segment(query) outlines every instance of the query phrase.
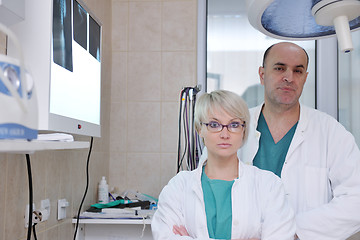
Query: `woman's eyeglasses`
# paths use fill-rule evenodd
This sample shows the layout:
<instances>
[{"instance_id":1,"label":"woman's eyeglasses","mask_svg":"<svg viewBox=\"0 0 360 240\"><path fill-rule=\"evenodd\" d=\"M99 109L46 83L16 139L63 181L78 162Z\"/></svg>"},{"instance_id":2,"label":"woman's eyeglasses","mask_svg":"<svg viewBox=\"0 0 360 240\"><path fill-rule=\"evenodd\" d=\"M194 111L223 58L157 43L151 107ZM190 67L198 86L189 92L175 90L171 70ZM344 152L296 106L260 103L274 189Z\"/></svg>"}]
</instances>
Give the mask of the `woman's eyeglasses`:
<instances>
[{"instance_id":1,"label":"woman's eyeglasses","mask_svg":"<svg viewBox=\"0 0 360 240\"><path fill-rule=\"evenodd\" d=\"M209 131L214 133L222 131L225 126L229 132L236 133L242 132L245 127L245 122L243 123L236 121L230 123L226 125L220 124L219 122L215 121L211 121L207 123L201 123L201 124L206 126L208 130Z\"/></svg>"}]
</instances>

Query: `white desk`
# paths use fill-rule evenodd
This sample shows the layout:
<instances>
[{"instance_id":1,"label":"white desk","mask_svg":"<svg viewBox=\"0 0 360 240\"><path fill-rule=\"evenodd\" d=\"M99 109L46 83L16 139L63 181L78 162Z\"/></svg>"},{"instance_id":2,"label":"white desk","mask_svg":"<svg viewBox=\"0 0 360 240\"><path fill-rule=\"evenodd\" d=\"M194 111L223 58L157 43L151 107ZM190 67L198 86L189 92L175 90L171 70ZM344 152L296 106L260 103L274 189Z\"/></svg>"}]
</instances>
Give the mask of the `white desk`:
<instances>
[{"instance_id":1,"label":"white desk","mask_svg":"<svg viewBox=\"0 0 360 240\"><path fill-rule=\"evenodd\" d=\"M37 151L52 150L76 149L87 148L89 147L89 142L77 141L70 142L52 141L41 141L35 140L31 141L23 140L8 140L0 139L0 152L13 153L22 154L29 153L33 153Z\"/></svg>"},{"instance_id":2,"label":"white desk","mask_svg":"<svg viewBox=\"0 0 360 240\"><path fill-rule=\"evenodd\" d=\"M143 219L79 219L79 225L77 235L77 240L136 240L153 240L151 229L151 220L149 219L141 220ZM77 219L73 219L72 222L76 224Z\"/></svg>"}]
</instances>

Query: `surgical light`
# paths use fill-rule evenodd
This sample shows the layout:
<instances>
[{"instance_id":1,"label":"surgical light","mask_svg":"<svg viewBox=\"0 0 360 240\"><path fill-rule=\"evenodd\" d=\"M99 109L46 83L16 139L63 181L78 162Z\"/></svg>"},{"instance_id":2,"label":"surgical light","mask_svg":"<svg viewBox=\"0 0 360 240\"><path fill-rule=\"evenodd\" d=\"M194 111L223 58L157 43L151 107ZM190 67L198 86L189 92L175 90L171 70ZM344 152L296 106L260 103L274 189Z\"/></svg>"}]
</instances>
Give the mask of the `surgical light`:
<instances>
[{"instance_id":1,"label":"surgical light","mask_svg":"<svg viewBox=\"0 0 360 240\"><path fill-rule=\"evenodd\" d=\"M251 25L264 34L275 38L287 40L305 40L318 39L332 36L336 34L341 51L346 52L350 52L353 48L351 36L350 32L360 28L360 0L247 0L247 8L249 21Z\"/></svg>"}]
</instances>

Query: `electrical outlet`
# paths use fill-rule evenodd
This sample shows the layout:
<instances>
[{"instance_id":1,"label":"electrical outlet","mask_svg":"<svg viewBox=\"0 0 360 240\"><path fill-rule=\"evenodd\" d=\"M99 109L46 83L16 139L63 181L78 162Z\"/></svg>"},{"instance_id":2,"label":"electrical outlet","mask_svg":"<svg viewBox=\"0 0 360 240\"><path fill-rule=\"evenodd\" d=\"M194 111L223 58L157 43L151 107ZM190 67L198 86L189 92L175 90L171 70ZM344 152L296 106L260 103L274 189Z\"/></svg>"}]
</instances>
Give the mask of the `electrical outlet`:
<instances>
[{"instance_id":1,"label":"electrical outlet","mask_svg":"<svg viewBox=\"0 0 360 240\"><path fill-rule=\"evenodd\" d=\"M29 220L29 204L27 204L25 210L25 216L24 214L25 218L24 218L25 220L25 228L28 228ZM33 209L32 220L32 225L36 224L35 223L34 220L38 220L34 217L35 205L33 202L33 206L32 209L33 207L32 211Z\"/></svg>"},{"instance_id":2,"label":"electrical outlet","mask_svg":"<svg viewBox=\"0 0 360 240\"><path fill-rule=\"evenodd\" d=\"M58 220L65 219L66 217L66 207L70 206L69 205L69 202L65 199L59 199L58 202L58 218L57 218Z\"/></svg>"},{"instance_id":3,"label":"electrical outlet","mask_svg":"<svg viewBox=\"0 0 360 240\"><path fill-rule=\"evenodd\" d=\"M33 204L32 225L48 220L50 213L50 200L48 199L46 199L41 201L41 205L40 209L37 209L36 210L34 202ZM29 204L27 204L25 210L25 228L28 228L29 220Z\"/></svg>"},{"instance_id":4,"label":"electrical outlet","mask_svg":"<svg viewBox=\"0 0 360 240\"><path fill-rule=\"evenodd\" d=\"M48 199L44 199L46 200L41 200L41 206L39 210L42 214L42 220L41 220L42 222L48 220L48 219L50 215L50 200Z\"/></svg>"}]
</instances>

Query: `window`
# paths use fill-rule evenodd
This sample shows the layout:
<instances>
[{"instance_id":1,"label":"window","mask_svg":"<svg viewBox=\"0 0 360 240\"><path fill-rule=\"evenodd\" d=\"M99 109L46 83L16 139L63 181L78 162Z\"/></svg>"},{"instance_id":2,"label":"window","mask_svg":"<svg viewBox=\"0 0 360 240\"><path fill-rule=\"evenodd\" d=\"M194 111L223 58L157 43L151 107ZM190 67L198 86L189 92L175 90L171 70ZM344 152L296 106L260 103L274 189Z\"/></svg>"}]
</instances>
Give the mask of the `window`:
<instances>
[{"instance_id":1,"label":"window","mask_svg":"<svg viewBox=\"0 0 360 240\"><path fill-rule=\"evenodd\" d=\"M262 63L263 53L269 46L280 41L266 36L255 29L251 26L247 18L245 1L229 0L207 0L207 34L206 39L207 43L206 56L207 65L206 70L207 74L205 86L207 92L217 89L225 89L233 91L241 95L248 104L249 107L253 107L263 102L263 87L260 83L258 72L258 68ZM308 70L309 74L300 101L306 105L311 107L315 107L315 40L310 41L297 41L296 44L300 45L308 52L310 60Z\"/></svg>"},{"instance_id":2,"label":"window","mask_svg":"<svg viewBox=\"0 0 360 240\"><path fill-rule=\"evenodd\" d=\"M339 79L339 121L345 126L348 131L352 132L355 138L358 145L360 145L360 127L359 123L360 115L360 109L358 105L360 101L360 35L360 31L353 31L352 34L352 38L354 50L351 52L345 54L341 52L338 53L339 59L338 63Z\"/></svg>"}]
</instances>

